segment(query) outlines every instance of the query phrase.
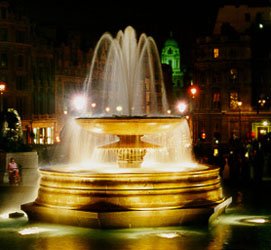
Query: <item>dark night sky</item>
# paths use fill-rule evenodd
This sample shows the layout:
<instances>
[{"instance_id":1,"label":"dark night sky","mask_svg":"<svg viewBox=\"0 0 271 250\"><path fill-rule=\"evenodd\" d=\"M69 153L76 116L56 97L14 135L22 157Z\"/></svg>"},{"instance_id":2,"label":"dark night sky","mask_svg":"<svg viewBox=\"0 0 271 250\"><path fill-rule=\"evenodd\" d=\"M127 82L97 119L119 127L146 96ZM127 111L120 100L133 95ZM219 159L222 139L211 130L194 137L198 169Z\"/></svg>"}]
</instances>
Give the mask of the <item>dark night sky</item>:
<instances>
[{"instance_id":1,"label":"dark night sky","mask_svg":"<svg viewBox=\"0 0 271 250\"><path fill-rule=\"evenodd\" d=\"M28 16L39 23L56 25L61 28L71 27L84 30L96 41L104 32L109 31L114 37L118 30L122 30L129 25L135 28L138 36L143 32L153 37L157 44L159 50L172 31L173 38L177 40L181 49L185 50L189 49L192 37L196 34L209 32L221 0L191 0L184 3L184 0L168 0L164 1L140 0L81 0L10 0L20 4L25 10Z\"/></svg>"},{"instance_id":2,"label":"dark night sky","mask_svg":"<svg viewBox=\"0 0 271 250\"><path fill-rule=\"evenodd\" d=\"M9 0L11 2L21 6L30 18L38 23L43 24L57 25L60 29L79 29L84 31L92 38L94 46L104 32L109 31L114 37L119 30L123 30L129 25L135 28L138 36L143 32L153 37L156 42L159 50L172 32L174 38L179 44L182 53L185 57L189 57L189 52L194 37L200 34L210 34L219 6L226 4L247 4L265 2L269 0L158 0L75 0Z\"/></svg>"},{"instance_id":3,"label":"dark night sky","mask_svg":"<svg viewBox=\"0 0 271 250\"><path fill-rule=\"evenodd\" d=\"M108 31L115 33L120 29L124 29L127 25L131 25L141 33L144 32L153 36L161 36L168 35L171 31L180 33L183 37L190 29L195 30L203 30L208 26L209 20L213 17L216 12L219 0L191 0L185 3L183 0L165 0L167 1L138 0L85 0L13 0L22 4L32 18L45 23L64 25L83 26L92 33L101 33Z\"/></svg>"}]
</instances>

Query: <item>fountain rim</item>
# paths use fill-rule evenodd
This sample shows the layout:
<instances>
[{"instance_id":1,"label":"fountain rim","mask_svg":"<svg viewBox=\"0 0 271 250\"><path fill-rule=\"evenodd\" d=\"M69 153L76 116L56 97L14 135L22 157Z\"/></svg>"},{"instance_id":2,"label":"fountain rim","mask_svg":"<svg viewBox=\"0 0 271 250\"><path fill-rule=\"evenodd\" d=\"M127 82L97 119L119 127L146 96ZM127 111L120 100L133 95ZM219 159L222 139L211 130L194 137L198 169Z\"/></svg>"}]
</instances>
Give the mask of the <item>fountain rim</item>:
<instances>
[{"instance_id":1,"label":"fountain rim","mask_svg":"<svg viewBox=\"0 0 271 250\"><path fill-rule=\"evenodd\" d=\"M95 176L96 177L105 178L110 177L111 179L113 175L114 178L121 178L121 176L126 177L148 177L149 175L153 175L153 174L162 176L177 175L183 175L196 176L204 174L208 170L209 173L213 172L217 172L220 168L217 166L210 165L206 164L202 164L203 168L198 169L200 168L191 169L183 171L174 170L172 171L149 171L143 172L138 171L130 172L97 172L89 170L77 170L65 171L49 168L51 167L40 167L38 171L41 172L46 173L53 173L56 175L66 176L81 177L91 177Z\"/></svg>"},{"instance_id":2,"label":"fountain rim","mask_svg":"<svg viewBox=\"0 0 271 250\"><path fill-rule=\"evenodd\" d=\"M167 131L172 128L181 123L184 118L183 116L125 116L103 117L89 117L79 117L75 119L78 125L85 129L94 133L103 134L125 135L126 136L133 135L140 136L148 134L159 133L157 132Z\"/></svg>"},{"instance_id":3,"label":"fountain rim","mask_svg":"<svg viewBox=\"0 0 271 250\"><path fill-rule=\"evenodd\" d=\"M74 119L79 120L89 120L108 121L106 120L110 121L110 122L115 120L119 122L120 121L127 121L131 122L140 120L145 121L150 121L154 120L155 121L160 120L162 121L167 120L171 121L174 120L178 121L185 118L182 114L182 116L142 116L129 116L123 115L117 116L119 115L115 115L113 116L79 116Z\"/></svg>"}]
</instances>

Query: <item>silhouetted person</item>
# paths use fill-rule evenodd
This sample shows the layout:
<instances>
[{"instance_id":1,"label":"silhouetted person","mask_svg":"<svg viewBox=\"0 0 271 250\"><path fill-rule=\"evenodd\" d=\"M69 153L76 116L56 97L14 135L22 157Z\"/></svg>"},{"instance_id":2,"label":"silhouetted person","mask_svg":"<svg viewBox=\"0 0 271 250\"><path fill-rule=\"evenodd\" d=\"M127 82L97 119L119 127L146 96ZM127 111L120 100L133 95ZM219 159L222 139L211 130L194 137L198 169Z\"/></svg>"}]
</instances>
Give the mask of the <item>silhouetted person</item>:
<instances>
[{"instance_id":1,"label":"silhouetted person","mask_svg":"<svg viewBox=\"0 0 271 250\"><path fill-rule=\"evenodd\" d=\"M262 180L263 174L264 158L264 154L262 149L259 143L258 144L254 146L252 160L252 165L254 173L254 180L256 184L259 184Z\"/></svg>"}]
</instances>

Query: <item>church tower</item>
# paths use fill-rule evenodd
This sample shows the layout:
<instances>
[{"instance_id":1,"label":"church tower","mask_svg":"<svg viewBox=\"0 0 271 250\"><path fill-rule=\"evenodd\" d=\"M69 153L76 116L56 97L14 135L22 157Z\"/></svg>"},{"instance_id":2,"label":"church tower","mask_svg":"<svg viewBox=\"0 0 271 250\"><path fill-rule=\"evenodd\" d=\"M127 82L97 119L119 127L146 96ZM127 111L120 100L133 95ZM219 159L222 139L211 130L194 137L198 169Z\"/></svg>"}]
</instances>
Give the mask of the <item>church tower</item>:
<instances>
[{"instance_id":1,"label":"church tower","mask_svg":"<svg viewBox=\"0 0 271 250\"><path fill-rule=\"evenodd\" d=\"M178 44L172 37L172 33L169 39L166 40L163 49L162 47L162 51L161 58L162 64L166 64L171 66L172 70L172 75L173 87L178 89L183 87L183 73L180 66L180 52Z\"/></svg>"}]
</instances>

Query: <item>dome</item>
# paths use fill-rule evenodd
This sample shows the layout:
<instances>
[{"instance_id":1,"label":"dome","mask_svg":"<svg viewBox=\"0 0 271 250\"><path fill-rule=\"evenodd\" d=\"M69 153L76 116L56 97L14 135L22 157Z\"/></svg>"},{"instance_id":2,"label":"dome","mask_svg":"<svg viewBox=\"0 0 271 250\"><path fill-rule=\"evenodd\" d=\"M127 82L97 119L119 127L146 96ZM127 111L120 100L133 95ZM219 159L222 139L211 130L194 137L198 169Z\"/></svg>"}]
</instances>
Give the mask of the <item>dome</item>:
<instances>
[{"instance_id":1,"label":"dome","mask_svg":"<svg viewBox=\"0 0 271 250\"><path fill-rule=\"evenodd\" d=\"M165 43L164 47L174 47L178 48L178 44L177 41L171 38L169 39L167 39Z\"/></svg>"}]
</instances>

